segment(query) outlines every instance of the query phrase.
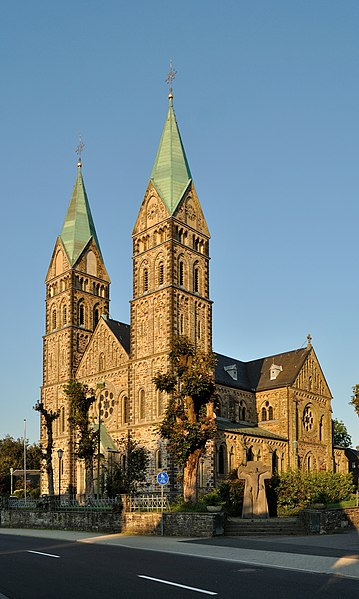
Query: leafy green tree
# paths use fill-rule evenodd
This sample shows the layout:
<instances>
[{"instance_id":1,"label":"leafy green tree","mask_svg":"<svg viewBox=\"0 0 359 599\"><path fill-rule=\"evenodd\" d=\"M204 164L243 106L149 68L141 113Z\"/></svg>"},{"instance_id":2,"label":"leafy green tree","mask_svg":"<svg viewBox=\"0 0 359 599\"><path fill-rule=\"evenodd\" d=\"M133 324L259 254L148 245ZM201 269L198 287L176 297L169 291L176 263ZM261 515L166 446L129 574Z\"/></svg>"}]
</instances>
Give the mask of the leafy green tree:
<instances>
[{"instance_id":1,"label":"leafy green tree","mask_svg":"<svg viewBox=\"0 0 359 599\"><path fill-rule=\"evenodd\" d=\"M64 387L64 392L70 404L70 411L69 422L76 436L76 454L78 458L84 460L85 468L85 491L86 497L91 497L94 491L93 478L93 461L96 450L98 437L98 433L91 428L89 420L89 410L95 399L94 391L89 386L71 378Z\"/></svg>"},{"instance_id":2,"label":"leafy green tree","mask_svg":"<svg viewBox=\"0 0 359 599\"><path fill-rule=\"evenodd\" d=\"M159 373L152 379L158 390L167 392L170 396L164 419L159 428L160 433L162 438L168 441L168 447L179 467L183 469L183 496L185 502L195 502L197 498L197 474L199 459L205 452L207 442L216 435L216 427L214 411L215 391L214 373L215 355L205 353L195 348L194 344L186 336L180 336L175 338L170 356L170 369L165 373Z\"/></svg>"},{"instance_id":3,"label":"leafy green tree","mask_svg":"<svg viewBox=\"0 0 359 599\"><path fill-rule=\"evenodd\" d=\"M336 503L350 498L353 491L353 479L351 474L347 474L327 472L306 472L298 470L282 472L278 478L278 483L276 489L278 501L278 505L293 508L302 508L314 503Z\"/></svg>"},{"instance_id":4,"label":"leafy green tree","mask_svg":"<svg viewBox=\"0 0 359 599\"><path fill-rule=\"evenodd\" d=\"M120 462L116 462L109 465L107 474L106 487L107 493L110 498L120 494L134 495L139 485L146 480L146 474L149 462L149 452L128 434L120 439L118 446L118 455L120 455Z\"/></svg>"},{"instance_id":5,"label":"leafy green tree","mask_svg":"<svg viewBox=\"0 0 359 599\"><path fill-rule=\"evenodd\" d=\"M340 421L334 418L333 423L333 446L339 446L345 448L349 448L352 444L352 440L343 421Z\"/></svg>"},{"instance_id":6,"label":"leafy green tree","mask_svg":"<svg viewBox=\"0 0 359 599\"><path fill-rule=\"evenodd\" d=\"M354 409L357 415L359 416L359 384L357 384L352 388L353 394L350 403L350 404L354 406Z\"/></svg>"},{"instance_id":7,"label":"leafy green tree","mask_svg":"<svg viewBox=\"0 0 359 599\"><path fill-rule=\"evenodd\" d=\"M54 481L52 457L54 443L53 440L53 423L59 416L59 411L46 410L42 401L38 401L34 407L34 409L40 413L42 417L42 423L45 427L47 440L46 448L42 450L42 457L45 461L45 467L48 483L48 493L50 497L54 497Z\"/></svg>"},{"instance_id":8,"label":"leafy green tree","mask_svg":"<svg viewBox=\"0 0 359 599\"><path fill-rule=\"evenodd\" d=\"M15 439L9 435L7 435L2 439L0 439L0 494L6 494L11 492L11 483L10 468L19 469L23 469L24 446L23 439ZM40 469L42 454L40 447L36 444L33 444L27 447L27 465L28 469Z\"/></svg>"}]
</instances>

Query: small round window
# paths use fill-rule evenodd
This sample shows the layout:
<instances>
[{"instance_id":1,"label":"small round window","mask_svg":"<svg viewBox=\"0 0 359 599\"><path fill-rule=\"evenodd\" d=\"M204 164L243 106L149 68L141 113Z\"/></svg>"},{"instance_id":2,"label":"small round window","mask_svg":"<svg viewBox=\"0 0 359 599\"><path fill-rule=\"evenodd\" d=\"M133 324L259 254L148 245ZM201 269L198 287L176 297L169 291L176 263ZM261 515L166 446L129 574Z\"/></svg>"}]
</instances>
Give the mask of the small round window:
<instances>
[{"instance_id":1,"label":"small round window","mask_svg":"<svg viewBox=\"0 0 359 599\"><path fill-rule=\"evenodd\" d=\"M105 419L106 419L113 414L115 403L114 397L113 393L106 390L101 394L100 399L100 403L101 407L100 412L100 416Z\"/></svg>"}]
</instances>

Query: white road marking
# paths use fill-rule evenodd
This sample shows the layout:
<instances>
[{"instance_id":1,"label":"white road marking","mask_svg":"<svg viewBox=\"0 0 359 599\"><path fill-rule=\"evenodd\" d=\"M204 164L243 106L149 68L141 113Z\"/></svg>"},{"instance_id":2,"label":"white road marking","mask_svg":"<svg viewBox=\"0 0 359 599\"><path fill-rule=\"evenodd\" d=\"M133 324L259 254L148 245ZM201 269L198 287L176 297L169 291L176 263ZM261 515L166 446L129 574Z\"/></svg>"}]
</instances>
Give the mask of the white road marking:
<instances>
[{"instance_id":1,"label":"white road marking","mask_svg":"<svg viewBox=\"0 0 359 599\"><path fill-rule=\"evenodd\" d=\"M31 553L45 556L55 558L60 558L60 556L58 555L50 554L37 551L29 550L26 551L30 553Z\"/></svg>"},{"instance_id":2,"label":"white road marking","mask_svg":"<svg viewBox=\"0 0 359 599\"><path fill-rule=\"evenodd\" d=\"M205 594L212 595L217 595L217 593L215 592L205 590L194 587L188 586L173 582L155 578L143 575L138 575L138 577L146 579L165 584L181 588L198 592Z\"/></svg>"}]
</instances>

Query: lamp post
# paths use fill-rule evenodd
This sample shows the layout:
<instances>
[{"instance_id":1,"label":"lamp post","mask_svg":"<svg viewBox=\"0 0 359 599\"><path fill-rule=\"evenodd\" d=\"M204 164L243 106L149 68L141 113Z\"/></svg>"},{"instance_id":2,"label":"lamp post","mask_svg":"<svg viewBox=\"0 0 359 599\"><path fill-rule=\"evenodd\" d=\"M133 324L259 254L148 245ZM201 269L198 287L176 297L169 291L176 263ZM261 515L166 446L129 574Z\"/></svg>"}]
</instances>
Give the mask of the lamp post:
<instances>
[{"instance_id":1,"label":"lamp post","mask_svg":"<svg viewBox=\"0 0 359 599\"><path fill-rule=\"evenodd\" d=\"M10 474L11 490L11 497L13 494L13 475L14 469L12 466L10 469Z\"/></svg>"},{"instance_id":2,"label":"lamp post","mask_svg":"<svg viewBox=\"0 0 359 599\"><path fill-rule=\"evenodd\" d=\"M27 459L26 451L27 447L26 432L26 417L24 420L24 430L23 451L23 463L24 469L23 467L24 473L24 497L25 503L26 505L27 493L26 485L27 481Z\"/></svg>"},{"instance_id":3,"label":"lamp post","mask_svg":"<svg viewBox=\"0 0 359 599\"><path fill-rule=\"evenodd\" d=\"M62 459L64 451L62 449L58 449L57 451L59 462L59 468L58 485L58 489L59 501L60 503L61 493L61 467Z\"/></svg>"}]
</instances>

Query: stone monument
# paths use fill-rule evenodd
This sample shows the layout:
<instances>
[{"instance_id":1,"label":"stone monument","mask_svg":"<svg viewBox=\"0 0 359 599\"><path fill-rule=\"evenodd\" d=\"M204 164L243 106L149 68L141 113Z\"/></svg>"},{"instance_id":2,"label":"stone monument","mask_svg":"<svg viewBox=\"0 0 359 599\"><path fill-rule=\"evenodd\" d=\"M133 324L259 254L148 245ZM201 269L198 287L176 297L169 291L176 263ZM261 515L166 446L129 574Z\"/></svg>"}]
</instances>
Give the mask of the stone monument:
<instances>
[{"instance_id":1,"label":"stone monument","mask_svg":"<svg viewBox=\"0 0 359 599\"><path fill-rule=\"evenodd\" d=\"M239 479L245 480L244 498L243 503L242 518L267 518L269 517L265 486L265 482L264 481L271 478L271 473L269 468L262 461L249 461L246 466L239 467L237 473Z\"/></svg>"}]
</instances>

